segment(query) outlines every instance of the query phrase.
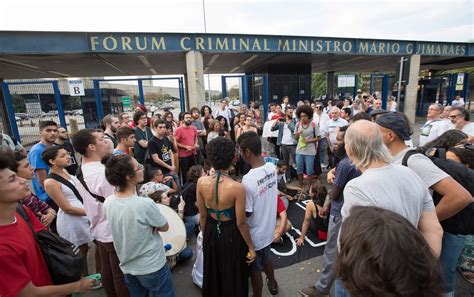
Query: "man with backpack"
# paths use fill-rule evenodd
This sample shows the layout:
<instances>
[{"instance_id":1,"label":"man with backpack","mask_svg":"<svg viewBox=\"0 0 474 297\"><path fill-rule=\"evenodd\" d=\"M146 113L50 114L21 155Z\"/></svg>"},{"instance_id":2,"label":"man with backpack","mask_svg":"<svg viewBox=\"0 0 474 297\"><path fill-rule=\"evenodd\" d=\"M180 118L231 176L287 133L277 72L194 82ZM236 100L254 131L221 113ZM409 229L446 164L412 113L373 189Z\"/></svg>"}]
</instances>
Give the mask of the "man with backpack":
<instances>
[{"instance_id":1,"label":"man with backpack","mask_svg":"<svg viewBox=\"0 0 474 297\"><path fill-rule=\"evenodd\" d=\"M90 221L90 227L91 233L95 240L100 255L101 263L102 284L108 297L109 296L126 297L130 296L129 291L125 284L123 274L119 266L119 260L113 242L111 227L105 215L104 204L105 198L115 193L115 187L108 182L105 176L105 166L101 163L101 159L112 152L110 145L103 132L95 129L82 129L75 134L72 140L75 149L82 157L82 163L79 169L77 176L79 180L90 195L85 195L84 200L84 207L87 215Z\"/></svg>"},{"instance_id":2,"label":"man with backpack","mask_svg":"<svg viewBox=\"0 0 474 297\"><path fill-rule=\"evenodd\" d=\"M449 168L445 167L446 172L441 169L422 153L412 153L410 148L405 145L404 140L409 139L406 123L402 117L395 113L389 113L380 116L376 121L382 133L385 144L393 157L393 163L405 165L415 171L429 189L433 192L434 202L436 206L436 213L443 227L444 231L440 260L445 286L447 296L454 296L456 267L457 260L464 246L465 238L465 234L461 234L458 230L447 230L445 221L454 217L471 205L473 201L472 196L468 191L449 174Z\"/></svg>"},{"instance_id":3,"label":"man with backpack","mask_svg":"<svg viewBox=\"0 0 474 297\"><path fill-rule=\"evenodd\" d=\"M0 296L4 297L25 296L60 296L76 293L84 293L92 288L94 280L83 278L78 281L60 285L53 285L53 278L49 270L41 248L36 239L38 233L43 232L47 229L29 209L17 204L31 193L26 179L20 177L13 171L9 169L15 161L9 158L7 154L0 154L0 187L3 192L0 198ZM20 210L24 214L16 213L18 206Z\"/></svg>"}]
</instances>

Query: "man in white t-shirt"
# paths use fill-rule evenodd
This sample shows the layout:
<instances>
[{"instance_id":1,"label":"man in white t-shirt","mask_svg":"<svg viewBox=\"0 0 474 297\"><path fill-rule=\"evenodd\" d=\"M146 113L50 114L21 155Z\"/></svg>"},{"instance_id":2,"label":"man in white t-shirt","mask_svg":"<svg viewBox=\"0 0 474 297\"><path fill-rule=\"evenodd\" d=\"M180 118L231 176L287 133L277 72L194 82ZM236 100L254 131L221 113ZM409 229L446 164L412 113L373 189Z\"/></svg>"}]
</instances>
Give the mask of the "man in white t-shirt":
<instances>
[{"instance_id":1,"label":"man in white t-shirt","mask_svg":"<svg viewBox=\"0 0 474 297\"><path fill-rule=\"evenodd\" d=\"M85 195L83 203L87 215L90 221L90 227L92 236L94 237L101 260L101 264L102 284L108 297L113 296L126 297L130 296L129 291L125 284L123 274L119 266L119 261L114 247L111 228L105 214L104 205L105 197L115 194L115 188L106 180L105 173L105 166L101 163L101 159L106 155L112 153L110 145L103 132L95 129L82 129L75 134L72 141L75 151L82 155L82 164L80 168L82 172L82 177L78 176L79 179L83 178L83 182L86 184L87 188L95 197L91 195Z\"/></svg>"},{"instance_id":2,"label":"man in white t-shirt","mask_svg":"<svg viewBox=\"0 0 474 297\"><path fill-rule=\"evenodd\" d=\"M440 105L436 104L431 104L428 109L427 119L428 119L426 123L422 127L418 146L421 147L427 143L435 139L448 130L449 128L446 122L442 120L440 116L441 114L441 109Z\"/></svg>"},{"instance_id":3,"label":"man in white t-shirt","mask_svg":"<svg viewBox=\"0 0 474 297\"><path fill-rule=\"evenodd\" d=\"M459 107L453 107L450 113L449 117L451 121L455 128L456 129L460 130L465 133L469 136L469 141L473 142L474 140L474 123L470 122L470 113L467 109L457 106Z\"/></svg>"},{"instance_id":4,"label":"man in white t-shirt","mask_svg":"<svg viewBox=\"0 0 474 297\"><path fill-rule=\"evenodd\" d=\"M222 99L220 103L220 108L214 111L214 115L213 113L214 118L217 118L218 116L222 116L225 118L226 118L228 124L230 125L232 117L231 111L230 110L227 106L227 100L223 99Z\"/></svg>"},{"instance_id":5,"label":"man in white t-shirt","mask_svg":"<svg viewBox=\"0 0 474 297\"><path fill-rule=\"evenodd\" d=\"M273 264L270 257L270 246L273 240L274 232L276 224L278 196L277 174L275 165L271 163L266 163L261 156L261 140L257 133L249 131L241 134L238 140L242 158L251 165L252 169L243 177L242 182L246 191L246 203L247 221L253 244L257 255L253 263L251 263L251 279L253 290L253 296L259 297L262 296L263 280L261 272L263 269L267 277L269 291L273 295L278 294L278 285L275 279Z\"/></svg>"},{"instance_id":6,"label":"man in white t-shirt","mask_svg":"<svg viewBox=\"0 0 474 297\"><path fill-rule=\"evenodd\" d=\"M329 165L332 169L334 166L334 159L333 155L335 147L336 140L336 136L338 132L338 128L348 125L348 122L340 117L340 109L337 107L331 107L330 113L331 119L325 122L325 124L321 127L321 131L324 133L328 149L328 153Z\"/></svg>"},{"instance_id":7,"label":"man in white t-shirt","mask_svg":"<svg viewBox=\"0 0 474 297\"><path fill-rule=\"evenodd\" d=\"M418 154L406 155L411 149L404 144L404 139L409 139L407 125L403 124L404 119L400 115L393 113L381 115L376 121L382 133L385 145L388 147L393 157L393 164L402 164L413 170L421 179L426 187L438 194L434 196L436 205L435 209L439 220L445 223L447 219L451 218L459 213L466 207L472 203L472 197L469 192L452 177L438 167L427 157L423 154ZM447 229L443 235L443 246L441 252L440 260L446 293L453 293L455 286L455 280L457 260L461 253L464 246L464 236L450 233L453 231Z\"/></svg>"},{"instance_id":8,"label":"man in white t-shirt","mask_svg":"<svg viewBox=\"0 0 474 297\"><path fill-rule=\"evenodd\" d=\"M357 168L362 172L361 176L348 182L344 190L344 204L341 210L343 220L349 216L351 208L356 205L378 206L395 212L406 218L414 227L418 228L432 249L433 253L438 257L441 251L442 229L437 217L433 201L427 187L419 176L412 170L404 166L391 164L391 157L387 148L384 144L382 134L378 127L375 123L364 120L360 120L352 124L348 129L345 135L345 146L347 154Z\"/></svg>"}]
</instances>

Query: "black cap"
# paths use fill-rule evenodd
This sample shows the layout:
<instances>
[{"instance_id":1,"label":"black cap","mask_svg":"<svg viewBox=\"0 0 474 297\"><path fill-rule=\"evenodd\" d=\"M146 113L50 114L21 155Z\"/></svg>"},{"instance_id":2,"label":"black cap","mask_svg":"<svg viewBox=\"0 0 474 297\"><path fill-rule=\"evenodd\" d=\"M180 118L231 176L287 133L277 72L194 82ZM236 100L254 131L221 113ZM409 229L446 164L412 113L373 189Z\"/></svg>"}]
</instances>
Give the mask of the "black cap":
<instances>
[{"instance_id":1,"label":"black cap","mask_svg":"<svg viewBox=\"0 0 474 297\"><path fill-rule=\"evenodd\" d=\"M396 113L387 113L379 116L376 121L377 124L383 127L391 130L395 132L401 139L406 140L410 140L410 136L409 136L407 124L402 116Z\"/></svg>"},{"instance_id":2,"label":"black cap","mask_svg":"<svg viewBox=\"0 0 474 297\"><path fill-rule=\"evenodd\" d=\"M375 117L375 116L387 113L389 112L383 109L374 109L370 114L371 117Z\"/></svg>"}]
</instances>

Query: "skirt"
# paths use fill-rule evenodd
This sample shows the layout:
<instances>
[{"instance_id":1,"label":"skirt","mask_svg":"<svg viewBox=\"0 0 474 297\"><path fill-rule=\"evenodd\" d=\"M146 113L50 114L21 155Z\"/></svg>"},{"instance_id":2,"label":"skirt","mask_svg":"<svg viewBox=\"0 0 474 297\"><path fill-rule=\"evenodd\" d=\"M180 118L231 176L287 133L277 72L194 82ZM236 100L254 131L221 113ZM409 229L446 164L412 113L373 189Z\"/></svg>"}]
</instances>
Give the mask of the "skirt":
<instances>
[{"instance_id":1,"label":"skirt","mask_svg":"<svg viewBox=\"0 0 474 297\"><path fill-rule=\"evenodd\" d=\"M235 219L221 222L219 235L217 227L218 221L208 216L203 239L203 248L204 262L202 296L209 297L220 297L225 296L227 297L248 296L248 287L249 267L246 262L246 257L248 248L237 227Z\"/></svg>"}]
</instances>

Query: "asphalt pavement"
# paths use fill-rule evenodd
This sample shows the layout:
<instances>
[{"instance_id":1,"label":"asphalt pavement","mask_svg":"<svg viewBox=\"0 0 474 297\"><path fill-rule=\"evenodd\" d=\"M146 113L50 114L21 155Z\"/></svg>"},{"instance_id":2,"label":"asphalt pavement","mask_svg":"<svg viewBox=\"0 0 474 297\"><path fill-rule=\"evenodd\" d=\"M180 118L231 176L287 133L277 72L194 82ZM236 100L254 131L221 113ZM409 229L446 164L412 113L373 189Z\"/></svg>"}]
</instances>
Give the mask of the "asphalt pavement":
<instances>
[{"instance_id":1,"label":"asphalt pavement","mask_svg":"<svg viewBox=\"0 0 474 297\"><path fill-rule=\"evenodd\" d=\"M318 279L323 263L323 256L318 256L290 266L278 269L275 272L276 279L279 285L279 294L276 296L285 297L293 297L300 296L299 292L302 288L313 285ZM191 274L195 258L183 263L179 263L172 271L175 290L178 297L194 297L201 296L201 292L199 288L193 284ZM457 283L455 297L474 297L474 285L467 282L458 271L457 276ZM415 144L417 144L420 132L421 122L413 125L414 134L412 137ZM105 297L106 295L103 289L99 289L86 294L83 296L92 297ZM263 296L271 296L267 289L266 284L264 284L263 292ZM187 244L194 249L195 241L193 240ZM334 285L331 291L331 296L334 296ZM249 296L252 296L251 291L251 286L250 287ZM91 261L92 264L92 257L89 257ZM424 121L420 118L420 122ZM324 176L322 180L326 180Z\"/></svg>"}]
</instances>

